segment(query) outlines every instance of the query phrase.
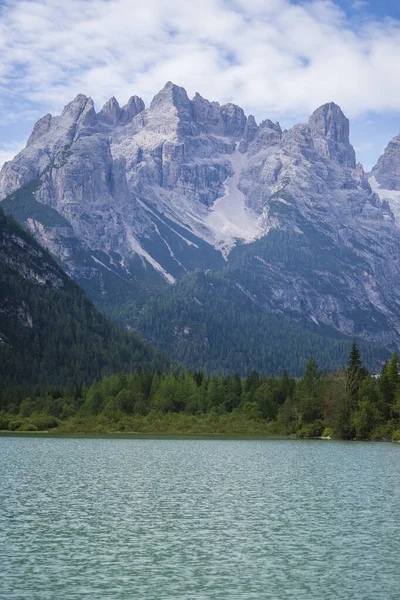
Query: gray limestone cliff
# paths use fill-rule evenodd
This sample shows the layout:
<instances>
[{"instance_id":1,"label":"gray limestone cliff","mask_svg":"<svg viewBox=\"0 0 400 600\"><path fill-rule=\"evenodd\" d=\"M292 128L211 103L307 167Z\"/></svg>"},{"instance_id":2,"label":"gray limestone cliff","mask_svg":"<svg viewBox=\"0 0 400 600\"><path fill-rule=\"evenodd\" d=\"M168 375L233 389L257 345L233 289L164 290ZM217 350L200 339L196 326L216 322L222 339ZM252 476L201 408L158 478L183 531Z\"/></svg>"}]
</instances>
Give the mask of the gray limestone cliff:
<instances>
[{"instance_id":1,"label":"gray limestone cliff","mask_svg":"<svg viewBox=\"0 0 400 600\"><path fill-rule=\"evenodd\" d=\"M385 189L397 191L400 191L400 133L390 141L386 148L384 153L378 161L372 172L380 186Z\"/></svg>"},{"instance_id":2,"label":"gray limestone cliff","mask_svg":"<svg viewBox=\"0 0 400 600\"><path fill-rule=\"evenodd\" d=\"M268 310L334 328L345 334L386 342L400 339L400 316L396 290L400 288L400 235L392 202L372 188L374 183L357 162L349 136L349 122L337 104L329 103L317 109L306 124L298 124L287 131L268 119L259 124L236 105L208 101L198 94L191 100L184 89L168 82L146 109L141 98L133 95L123 108L113 96L97 114L91 99L79 94L59 116L45 115L35 126L24 150L3 166L0 175L0 199L64 265L65 270L83 284L93 297L115 300L114 286L125 290L125 300L134 291L143 297L197 268L230 268L233 256L251 254L257 273L251 281L236 269L235 276L245 292ZM394 138L373 173L379 186L400 191L400 138ZM266 245L278 232L299 244L303 251L284 264L271 257ZM327 253L324 265L319 261Z\"/></svg>"}]
</instances>

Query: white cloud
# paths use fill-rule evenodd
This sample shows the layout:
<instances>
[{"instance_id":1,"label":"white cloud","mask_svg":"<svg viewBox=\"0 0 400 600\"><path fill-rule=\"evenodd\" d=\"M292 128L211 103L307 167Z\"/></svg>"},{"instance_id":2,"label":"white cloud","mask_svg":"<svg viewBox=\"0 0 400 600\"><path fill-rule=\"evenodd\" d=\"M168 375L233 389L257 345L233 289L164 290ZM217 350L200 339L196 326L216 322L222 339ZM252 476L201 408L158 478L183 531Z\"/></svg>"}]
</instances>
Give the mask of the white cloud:
<instances>
[{"instance_id":1,"label":"white cloud","mask_svg":"<svg viewBox=\"0 0 400 600\"><path fill-rule=\"evenodd\" d=\"M17 111L19 105L31 104L34 110L58 112L67 101L80 92L92 96L98 106L113 94L123 103L134 93L142 95L147 102L169 79L184 86L192 96L197 90L206 97L224 102L234 101L259 118L279 116L304 116L321 104L332 100L338 102L349 116L358 116L369 111L400 111L400 23L393 20L362 22L357 30L347 25L345 13L331 0L314 0L295 4L287 0L203 0L199 3L188 0L90 0L8 0L0 11L0 99L5 108L5 114Z\"/></svg>"},{"instance_id":2,"label":"white cloud","mask_svg":"<svg viewBox=\"0 0 400 600\"><path fill-rule=\"evenodd\" d=\"M17 153L25 147L25 142L20 141L20 142L5 143L1 145L0 150L0 166L5 162L12 160Z\"/></svg>"},{"instance_id":3,"label":"white cloud","mask_svg":"<svg viewBox=\"0 0 400 600\"><path fill-rule=\"evenodd\" d=\"M369 6L369 2L365 0L355 0L351 3L351 7L355 10L361 10L366 8Z\"/></svg>"}]
</instances>

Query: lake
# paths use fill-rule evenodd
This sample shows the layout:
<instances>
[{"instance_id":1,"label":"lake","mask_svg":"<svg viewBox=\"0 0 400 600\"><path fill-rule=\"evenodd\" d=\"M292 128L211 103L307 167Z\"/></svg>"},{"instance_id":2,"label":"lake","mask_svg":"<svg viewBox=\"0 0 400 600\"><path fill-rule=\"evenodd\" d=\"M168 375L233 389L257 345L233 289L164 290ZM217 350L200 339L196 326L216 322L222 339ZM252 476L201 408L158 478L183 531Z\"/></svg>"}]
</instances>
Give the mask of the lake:
<instances>
[{"instance_id":1,"label":"lake","mask_svg":"<svg viewBox=\"0 0 400 600\"><path fill-rule=\"evenodd\" d=\"M398 600L400 596L400 444L280 440L215 440L0 437L0 599L222 599L322 599Z\"/></svg>"}]
</instances>

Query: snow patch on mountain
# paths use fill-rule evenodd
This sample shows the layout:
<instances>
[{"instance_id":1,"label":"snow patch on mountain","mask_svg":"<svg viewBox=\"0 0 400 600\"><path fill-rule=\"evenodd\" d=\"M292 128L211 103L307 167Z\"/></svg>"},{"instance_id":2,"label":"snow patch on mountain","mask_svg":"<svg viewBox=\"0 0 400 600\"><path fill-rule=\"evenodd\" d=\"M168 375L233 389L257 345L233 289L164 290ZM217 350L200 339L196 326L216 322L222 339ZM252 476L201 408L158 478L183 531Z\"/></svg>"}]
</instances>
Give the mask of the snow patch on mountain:
<instances>
[{"instance_id":1,"label":"snow patch on mountain","mask_svg":"<svg viewBox=\"0 0 400 600\"><path fill-rule=\"evenodd\" d=\"M368 180L369 183L373 192L377 193L381 200L387 200L394 215L397 226L400 228L400 191L392 190L381 188L379 183L377 181L375 176L371 176Z\"/></svg>"},{"instance_id":2,"label":"snow patch on mountain","mask_svg":"<svg viewBox=\"0 0 400 600\"><path fill-rule=\"evenodd\" d=\"M258 223L258 217L255 212L246 206L246 197L238 186L240 174L246 160L237 148L234 153L228 157L233 169L233 175L227 178L224 185L225 189L225 193L222 197L218 198L212 207L208 216L205 221L205 225L212 230L215 240L213 246L220 251L226 259L238 240L248 243L256 239L265 233Z\"/></svg>"}]
</instances>

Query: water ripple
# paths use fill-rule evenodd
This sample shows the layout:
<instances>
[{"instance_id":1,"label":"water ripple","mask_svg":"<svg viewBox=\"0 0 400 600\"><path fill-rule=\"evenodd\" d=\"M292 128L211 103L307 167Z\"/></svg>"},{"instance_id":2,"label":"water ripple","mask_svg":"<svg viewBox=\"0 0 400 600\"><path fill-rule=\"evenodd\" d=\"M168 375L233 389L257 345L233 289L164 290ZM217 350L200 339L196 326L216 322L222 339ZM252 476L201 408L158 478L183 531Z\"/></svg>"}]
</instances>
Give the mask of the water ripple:
<instances>
[{"instance_id":1,"label":"water ripple","mask_svg":"<svg viewBox=\"0 0 400 600\"><path fill-rule=\"evenodd\" d=\"M4 437L0 439L0 598L9 599L170 599L255 599L394 600L399 598L400 536L400 445L301 441L147 440Z\"/></svg>"}]
</instances>

